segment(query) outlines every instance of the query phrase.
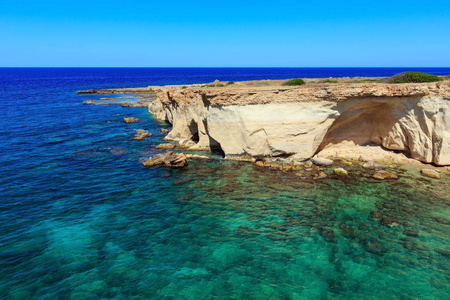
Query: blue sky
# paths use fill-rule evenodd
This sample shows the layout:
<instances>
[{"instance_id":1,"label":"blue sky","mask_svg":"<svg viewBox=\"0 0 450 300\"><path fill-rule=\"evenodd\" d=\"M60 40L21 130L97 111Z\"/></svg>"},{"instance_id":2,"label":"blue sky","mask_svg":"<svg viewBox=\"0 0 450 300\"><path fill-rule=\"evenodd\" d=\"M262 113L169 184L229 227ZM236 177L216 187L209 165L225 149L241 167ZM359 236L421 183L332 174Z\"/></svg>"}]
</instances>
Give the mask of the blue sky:
<instances>
[{"instance_id":1,"label":"blue sky","mask_svg":"<svg viewBox=\"0 0 450 300\"><path fill-rule=\"evenodd\" d=\"M190 1L61 1L44 1L0 0L0 67L366 67L410 66L415 67L450 67L450 1L325 1Z\"/></svg>"}]
</instances>

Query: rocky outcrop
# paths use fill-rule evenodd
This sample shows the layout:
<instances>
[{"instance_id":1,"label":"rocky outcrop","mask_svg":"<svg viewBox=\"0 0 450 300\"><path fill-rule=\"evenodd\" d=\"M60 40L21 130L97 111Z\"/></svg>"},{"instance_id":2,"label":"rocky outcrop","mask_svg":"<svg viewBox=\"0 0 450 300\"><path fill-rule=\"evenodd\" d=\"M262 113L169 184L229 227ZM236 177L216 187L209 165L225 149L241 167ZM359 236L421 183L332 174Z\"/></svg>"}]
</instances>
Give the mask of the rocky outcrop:
<instances>
[{"instance_id":1,"label":"rocky outcrop","mask_svg":"<svg viewBox=\"0 0 450 300\"><path fill-rule=\"evenodd\" d=\"M132 139L139 140L141 140L146 138L151 137L151 134L146 131L142 129L140 129L136 131L137 135Z\"/></svg>"},{"instance_id":2,"label":"rocky outcrop","mask_svg":"<svg viewBox=\"0 0 450 300\"><path fill-rule=\"evenodd\" d=\"M386 149L404 152L416 160L437 165L450 165L450 82L416 84L352 84L329 86L323 86L240 88L190 88L186 89L162 88L156 90L157 100L149 104L149 112L162 120L169 122L174 126L165 139L177 141L184 144L189 140L195 143L189 150L221 150L228 159L251 160L267 157L288 157L294 160L307 160L323 150L344 143L350 145L378 145Z\"/></svg>"},{"instance_id":3,"label":"rocky outcrop","mask_svg":"<svg viewBox=\"0 0 450 300\"><path fill-rule=\"evenodd\" d=\"M143 162L143 166L148 167L162 165L173 168L181 168L187 166L188 164L185 154L181 153L175 153L172 151L170 151L160 155L156 155L150 158Z\"/></svg>"},{"instance_id":4,"label":"rocky outcrop","mask_svg":"<svg viewBox=\"0 0 450 300\"><path fill-rule=\"evenodd\" d=\"M123 120L126 123L132 123L139 122L140 120L140 119L133 117L124 117Z\"/></svg>"}]
</instances>

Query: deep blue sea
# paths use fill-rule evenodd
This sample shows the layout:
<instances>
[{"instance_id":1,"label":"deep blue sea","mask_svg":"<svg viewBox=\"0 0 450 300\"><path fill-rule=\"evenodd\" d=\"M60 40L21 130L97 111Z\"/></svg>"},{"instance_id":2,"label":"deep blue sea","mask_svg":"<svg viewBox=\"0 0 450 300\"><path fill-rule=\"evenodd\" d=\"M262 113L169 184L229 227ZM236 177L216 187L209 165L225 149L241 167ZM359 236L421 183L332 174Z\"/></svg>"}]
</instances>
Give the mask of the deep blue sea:
<instances>
[{"instance_id":1,"label":"deep blue sea","mask_svg":"<svg viewBox=\"0 0 450 300\"><path fill-rule=\"evenodd\" d=\"M450 199L448 176L440 180L421 177L416 170L409 170L397 181L375 183L363 177L351 183L331 178L318 182L302 181L299 177L283 173L257 170L252 164L218 160L192 161L186 169L144 168L139 161L155 153L151 145L162 142L161 128L170 128L169 124L157 121L142 108L81 105L82 101L106 96L75 94L77 90L173 84L205 83L220 80L280 79L302 77L388 76L404 71L423 71L439 75L450 74L450 68L56 68L0 68L0 185L0 299L449 299L450 291ZM140 128L150 131L153 137L140 141L132 140L135 130ZM139 117L141 122L126 125L122 119L126 116ZM383 217L398 220L391 228L382 222Z\"/></svg>"}]
</instances>

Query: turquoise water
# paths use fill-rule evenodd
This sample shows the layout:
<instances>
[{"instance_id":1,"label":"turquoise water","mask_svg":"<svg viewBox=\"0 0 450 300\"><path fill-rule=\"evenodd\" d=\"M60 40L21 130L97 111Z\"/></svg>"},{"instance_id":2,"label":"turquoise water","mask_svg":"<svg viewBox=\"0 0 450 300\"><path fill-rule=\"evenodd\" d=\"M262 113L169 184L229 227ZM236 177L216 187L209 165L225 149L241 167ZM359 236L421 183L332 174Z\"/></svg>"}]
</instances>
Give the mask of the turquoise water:
<instances>
[{"instance_id":1,"label":"turquoise water","mask_svg":"<svg viewBox=\"0 0 450 300\"><path fill-rule=\"evenodd\" d=\"M294 174L259 169L250 164L226 161L220 159L192 161L186 169L145 168L138 162L155 153L151 145L161 143L163 136L159 129L168 125L154 120L144 109L109 106L82 106L80 101L96 98L91 95L76 95L73 90L101 86L78 79L61 82L52 77L21 85L20 80L3 86L2 106L6 115L1 128L2 142L1 170L0 299L447 299L450 292L450 241L450 203L448 174L440 180L422 178L416 170L409 170L398 181L376 182L359 175L357 166L347 167L352 173L348 181L333 176L321 181L302 180ZM133 141L135 129L147 129L154 136L144 141ZM141 123L126 124L121 120L125 115L141 118Z\"/></svg>"}]
</instances>

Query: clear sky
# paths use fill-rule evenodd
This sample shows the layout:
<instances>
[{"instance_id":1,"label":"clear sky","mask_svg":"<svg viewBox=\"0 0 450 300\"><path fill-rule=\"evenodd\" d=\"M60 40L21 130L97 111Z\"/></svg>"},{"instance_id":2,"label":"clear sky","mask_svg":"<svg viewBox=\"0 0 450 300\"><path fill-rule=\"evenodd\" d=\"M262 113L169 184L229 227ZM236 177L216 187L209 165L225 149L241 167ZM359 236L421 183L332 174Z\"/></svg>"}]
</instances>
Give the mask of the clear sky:
<instances>
[{"instance_id":1,"label":"clear sky","mask_svg":"<svg viewBox=\"0 0 450 300\"><path fill-rule=\"evenodd\" d=\"M410 66L415 67L450 67L450 1L383 1L326 1L283 1L178 1L174 0L150 1L84 1L44 1L0 0L0 67L366 67Z\"/></svg>"}]
</instances>

